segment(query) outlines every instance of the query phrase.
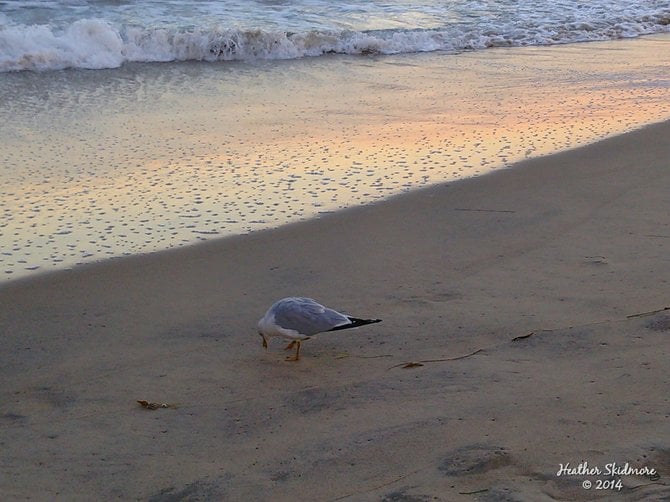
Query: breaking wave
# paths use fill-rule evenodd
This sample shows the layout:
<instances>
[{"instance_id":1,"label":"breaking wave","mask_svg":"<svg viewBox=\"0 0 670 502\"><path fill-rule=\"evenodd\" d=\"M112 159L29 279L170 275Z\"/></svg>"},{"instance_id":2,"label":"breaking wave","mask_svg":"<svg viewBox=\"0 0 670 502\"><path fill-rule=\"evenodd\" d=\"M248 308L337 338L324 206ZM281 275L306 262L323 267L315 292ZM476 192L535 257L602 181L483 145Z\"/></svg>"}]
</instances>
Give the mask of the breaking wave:
<instances>
[{"instance_id":1,"label":"breaking wave","mask_svg":"<svg viewBox=\"0 0 670 502\"><path fill-rule=\"evenodd\" d=\"M670 10L656 14L635 18L617 17L595 21L578 21L560 24L517 23L475 25L455 24L436 29L403 29L356 31L319 31L295 32L231 29L215 27L185 29L161 27L153 28L130 26L118 27L103 19L81 19L59 30L45 25L0 25L0 72L28 70L50 70L70 68L101 69L118 67L127 62L220 61L272 59L290 59L321 56L327 54L392 54L435 51L460 51L485 49L489 47L547 45L626 38L670 31Z\"/></svg>"}]
</instances>

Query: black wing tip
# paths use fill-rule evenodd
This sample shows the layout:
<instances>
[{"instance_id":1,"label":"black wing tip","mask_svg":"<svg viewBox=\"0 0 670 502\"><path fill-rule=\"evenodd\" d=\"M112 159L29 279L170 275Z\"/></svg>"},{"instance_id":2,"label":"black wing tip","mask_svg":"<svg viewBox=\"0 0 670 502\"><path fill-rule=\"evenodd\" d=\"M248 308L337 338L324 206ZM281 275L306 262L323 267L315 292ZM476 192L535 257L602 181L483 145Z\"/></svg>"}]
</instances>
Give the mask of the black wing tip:
<instances>
[{"instance_id":1,"label":"black wing tip","mask_svg":"<svg viewBox=\"0 0 670 502\"><path fill-rule=\"evenodd\" d=\"M353 325L358 326L381 322L381 319L364 319L352 317L347 316Z\"/></svg>"},{"instance_id":2,"label":"black wing tip","mask_svg":"<svg viewBox=\"0 0 670 502\"><path fill-rule=\"evenodd\" d=\"M330 331L340 330L345 329L354 328L370 324L377 323L383 321L380 319L363 319L351 317L348 317L350 324L346 324L332 328Z\"/></svg>"}]
</instances>

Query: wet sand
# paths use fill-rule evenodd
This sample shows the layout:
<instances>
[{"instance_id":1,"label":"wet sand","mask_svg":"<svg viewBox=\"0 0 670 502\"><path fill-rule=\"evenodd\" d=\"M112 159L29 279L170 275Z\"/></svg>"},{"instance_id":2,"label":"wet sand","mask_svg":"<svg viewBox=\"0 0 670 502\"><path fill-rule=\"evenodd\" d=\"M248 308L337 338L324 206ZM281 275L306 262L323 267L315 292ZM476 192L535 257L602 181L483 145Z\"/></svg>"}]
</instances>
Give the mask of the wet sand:
<instances>
[{"instance_id":1,"label":"wet sand","mask_svg":"<svg viewBox=\"0 0 670 502\"><path fill-rule=\"evenodd\" d=\"M669 402L670 310L670 241L669 200L670 123L663 123L575 150L524 162L508 170L406 194L382 202L283 227L156 254L117 259L0 287L0 381L0 492L6 500L31 498L37 500L589 500L593 499L660 500L670 497L670 427ZM383 318L382 324L321 336L304 343L300 362L288 363L278 343L264 352L254 326L271 302L286 295L307 295L351 314ZM606 476L607 463L655 470L649 475ZM557 475L562 463L577 468L581 461L601 470L601 475ZM136 404L137 399L175 405L151 411ZM596 490L597 483L622 479L620 489ZM586 478L594 484L589 491L581 486Z\"/></svg>"},{"instance_id":2,"label":"wet sand","mask_svg":"<svg viewBox=\"0 0 670 502\"><path fill-rule=\"evenodd\" d=\"M639 39L548 47L503 48L457 54L432 53L377 57L327 57L257 63L128 65L116 70L0 74L0 214L0 282L127 254L140 254L276 226L367 203L421 187L485 173L524 159L578 146L670 118L670 88L667 84L669 34Z\"/></svg>"}]
</instances>

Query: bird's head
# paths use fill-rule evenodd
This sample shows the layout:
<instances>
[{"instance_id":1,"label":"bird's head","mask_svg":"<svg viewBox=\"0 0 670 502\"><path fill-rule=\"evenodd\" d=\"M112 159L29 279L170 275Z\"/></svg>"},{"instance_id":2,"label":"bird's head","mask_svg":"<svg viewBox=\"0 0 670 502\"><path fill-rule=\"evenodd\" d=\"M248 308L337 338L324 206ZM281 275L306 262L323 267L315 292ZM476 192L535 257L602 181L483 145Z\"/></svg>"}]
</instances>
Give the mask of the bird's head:
<instances>
[{"instance_id":1,"label":"bird's head","mask_svg":"<svg viewBox=\"0 0 670 502\"><path fill-rule=\"evenodd\" d=\"M265 335L261 332L259 331L258 333L260 337L261 335L262 341L262 346L267 349L268 345L267 339Z\"/></svg>"},{"instance_id":2,"label":"bird's head","mask_svg":"<svg viewBox=\"0 0 670 502\"><path fill-rule=\"evenodd\" d=\"M272 337L276 336L276 334L272 328L272 326L268 326L267 316L260 319L257 326L258 333L262 340L262 346L267 349L269 341Z\"/></svg>"}]
</instances>

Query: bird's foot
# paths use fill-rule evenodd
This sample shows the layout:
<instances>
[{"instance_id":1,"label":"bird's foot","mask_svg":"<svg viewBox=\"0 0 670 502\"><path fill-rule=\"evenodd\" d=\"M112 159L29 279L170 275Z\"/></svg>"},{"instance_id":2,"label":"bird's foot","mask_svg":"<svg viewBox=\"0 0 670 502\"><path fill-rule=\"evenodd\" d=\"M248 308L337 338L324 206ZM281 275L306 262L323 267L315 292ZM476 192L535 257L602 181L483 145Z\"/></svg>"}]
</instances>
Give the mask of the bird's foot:
<instances>
[{"instance_id":1,"label":"bird's foot","mask_svg":"<svg viewBox=\"0 0 670 502\"><path fill-rule=\"evenodd\" d=\"M294 356L290 356L285 359L288 361L297 361L299 360L300 348L300 341L298 340L293 340L286 349L288 350L294 346L296 347L296 351Z\"/></svg>"}]
</instances>

